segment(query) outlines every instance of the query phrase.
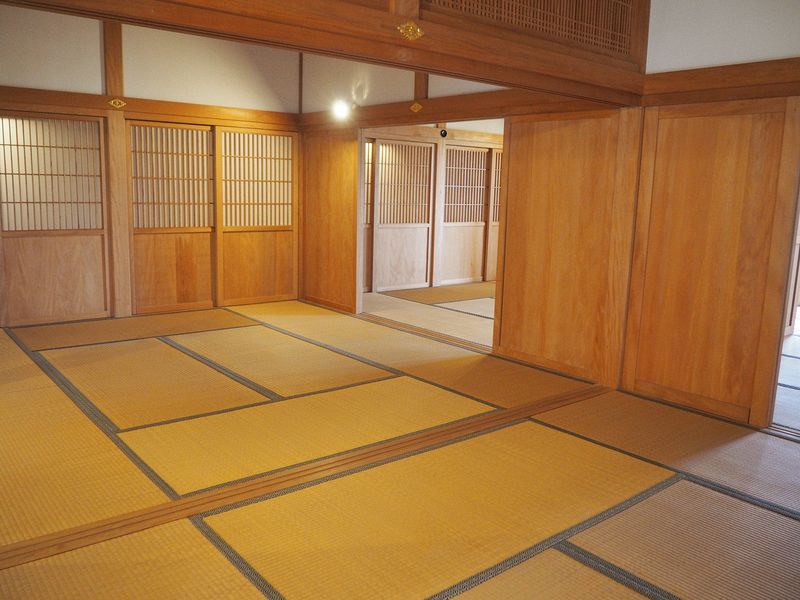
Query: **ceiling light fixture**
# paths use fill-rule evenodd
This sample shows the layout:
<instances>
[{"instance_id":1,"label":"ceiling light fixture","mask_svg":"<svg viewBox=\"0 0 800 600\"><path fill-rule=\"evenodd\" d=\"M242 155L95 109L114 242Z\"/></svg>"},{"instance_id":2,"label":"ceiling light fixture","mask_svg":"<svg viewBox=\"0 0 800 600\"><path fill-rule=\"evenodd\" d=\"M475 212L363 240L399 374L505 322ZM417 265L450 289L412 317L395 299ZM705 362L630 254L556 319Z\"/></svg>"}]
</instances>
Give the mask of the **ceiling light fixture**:
<instances>
[{"instance_id":1,"label":"ceiling light fixture","mask_svg":"<svg viewBox=\"0 0 800 600\"><path fill-rule=\"evenodd\" d=\"M343 100L336 100L332 106L332 113L335 119L340 120L346 120L350 116L352 109L350 105Z\"/></svg>"}]
</instances>

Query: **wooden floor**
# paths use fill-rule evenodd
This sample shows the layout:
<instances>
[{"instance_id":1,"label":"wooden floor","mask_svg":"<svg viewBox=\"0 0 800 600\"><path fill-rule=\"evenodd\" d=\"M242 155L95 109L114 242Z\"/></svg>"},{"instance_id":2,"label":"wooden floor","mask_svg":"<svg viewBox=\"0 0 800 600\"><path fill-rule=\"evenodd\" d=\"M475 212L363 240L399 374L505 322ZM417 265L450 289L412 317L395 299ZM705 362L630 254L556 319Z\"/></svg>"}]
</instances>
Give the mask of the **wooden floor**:
<instances>
[{"instance_id":1,"label":"wooden floor","mask_svg":"<svg viewBox=\"0 0 800 600\"><path fill-rule=\"evenodd\" d=\"M294 301L170 316L8 330L0 335L0 594L1 598L448 598L460 595L475 598L800 598L800 443L500 359L447 341ZM484 317L430 305L426 307L492 323Z\"/></svg>"}]
</instances>

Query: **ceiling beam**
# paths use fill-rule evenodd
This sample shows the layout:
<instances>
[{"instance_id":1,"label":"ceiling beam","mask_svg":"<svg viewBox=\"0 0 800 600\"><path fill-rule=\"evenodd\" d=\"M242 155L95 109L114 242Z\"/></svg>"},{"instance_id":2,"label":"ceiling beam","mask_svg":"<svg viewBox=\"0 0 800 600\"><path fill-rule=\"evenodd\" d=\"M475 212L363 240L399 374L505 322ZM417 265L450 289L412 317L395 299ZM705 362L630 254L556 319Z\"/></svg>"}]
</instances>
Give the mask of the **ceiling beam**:
<instances>
[{"instance_id":1,"label":"ceiling beam","mask_svg":"<svg viewBox=\"0 0 800 600\"><path fill-rule=\"evenodd\" d=\"M517 41L440 23L421 21L425 35L413 41L404 40L397 27L409 17L339 0L305 0L301 3L282 0L143 0L130 1L106 0L12 0L6 3L181 31L320 53L408 69L481 81L493 84L562 94L577 98L601 101L618 105L636 105L640 103L643 81L641 74L567 53L539 48ZM407 10L414 2L396 2L401 10Z\"/></svg>"}]
</instances>

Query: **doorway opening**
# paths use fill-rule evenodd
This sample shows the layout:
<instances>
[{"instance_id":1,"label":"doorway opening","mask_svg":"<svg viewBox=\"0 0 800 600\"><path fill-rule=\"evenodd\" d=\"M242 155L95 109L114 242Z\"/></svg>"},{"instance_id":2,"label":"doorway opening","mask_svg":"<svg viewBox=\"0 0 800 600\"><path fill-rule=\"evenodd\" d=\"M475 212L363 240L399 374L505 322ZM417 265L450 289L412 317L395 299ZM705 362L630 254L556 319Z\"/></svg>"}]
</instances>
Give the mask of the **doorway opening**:
<instances>
[{"instance_id":1,"label":"doorway opening","mask_svg":"<svg viewBox=\"0 0 800 600\"><path fill-rule=\"evenodd\" d=\"M500 211L500 187L503 159L503 119L484 120L368 129L362 131L363 171L361 269L361 310L365 317L410 329L417 329L486 349L493 345Z\"/></svg>"},{"instance_id":2,"label":"doorway opening","mask_svg":"<svg viewBox=\"0 0 800 600\"><path fill-rule=\"evenodd\" d=\"M784 317L784 337L782 343L772 427L790 435L800 438L800 324L797 320L800 316L800 223L797 223L792 241L791 263L787 302ZM800 219L800 211L796 217Z\"/></svg>"}]
</instances>

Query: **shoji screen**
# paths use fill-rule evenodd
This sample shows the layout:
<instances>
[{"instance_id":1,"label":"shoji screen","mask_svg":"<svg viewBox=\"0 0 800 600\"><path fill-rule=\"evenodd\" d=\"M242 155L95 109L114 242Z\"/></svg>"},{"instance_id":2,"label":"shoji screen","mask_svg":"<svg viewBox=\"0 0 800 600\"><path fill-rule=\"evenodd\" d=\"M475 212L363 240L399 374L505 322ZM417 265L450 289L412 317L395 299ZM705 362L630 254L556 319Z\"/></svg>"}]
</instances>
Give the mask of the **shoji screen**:
<instances>
[{"instance_id":1,"label":"shoji screen","mask_svg":"<svg viewBox=\"0 0 800 600\"><path fill-rule=\"evenodd\" d=\"M102 149L100 121L91 119L0 116L0 233L2 240L3 287L0 300L1 322L10 325L108 316Z\"/></svg>"},{"instance_id":2,"label":"shoji screen","mask_svg":"<svg viewBox=\"0 0 800 600\"><path fill-rule=\"evenodd\" d=\"M222 207L222 264L217 266L223 271L220 305L292 298L296 297L297 280L295 193L296 178L294 156L296 141L292 134L279 134L254 130L221 129L217 131Z\"/></svg>"},{"instance_id":3,"label":"shoji screen","mask_svg":"<svg viewBox=\"0 0 800 600\"><path fill-rule=\"evenodd\" d=\"M212 235L215 219L211 133L210 127L132 122L130 126L131 172L131 194L134 233L133 268L135 311L139 313L209 307L213 305L212 284Z\"/></svg>"},{"instance_id":4,"label":"shoji screen","mask_svg":"<svg viewBox=\"0 0 800 600\"><path fill-rule=\"evenodd\" d=\"M430 280L431 253L434 144L379 141L376 145L377 155L375 182L374 277L374 291L420 287L428 284Z\"/></svg>"},{"instance_id":5,"label":"shoji screen","mask_svg":"<svg viewBox=\"0 0 800 600\"><path fill-rule=\"evenodd\" d=\"M374 189L375 162L374 158L375 150L375 140L367 140L364 144L364 203L362 227L363 233L363 245L364 249L363 256L364 261L363 268L363 291L371 291L372 283L372 267L373 233Z\"/></svg>"},{"instance_id":6,"label":"shoji screen","mask_svg":"<svg viewBox=\"0 0 800 600\"><path fill-rule=\"evenodd\" d=\"M800 167L800 98L786 98L650 108L646 112L637 224L623 381L624 388L761 426L769 425L780 348Z\"/></svg>"},{"instance_id":7,"label":"shoji screen","mask_svg":"<svg viewBox=\"0 0 800 600\"><path fill-rule=\"evenodd\" d=\"M496 279L497 267L497 258L499 231L500 195L502 164L503 153L502 150L493 150L491 157L491 183L489 209L489 217L487 220L487 225L488 229L487 234L485 263L484 268L484 278L488 281L492 281Z\"/></svg>"},{"instance_id":8,"label":"shoji screen","mask_svg":"<svg viewBox=\"0 0 800 600\"><path fill-rule=\"evenodd\" d=\"M452 284L479 281L483 278L485 227L487 196L487 176L489 172L490 149L482 148L450 146L446 148L446 165L444 209L441 248L441 271L436 279L443 284Z\"/></svg>"}]
</instances>

